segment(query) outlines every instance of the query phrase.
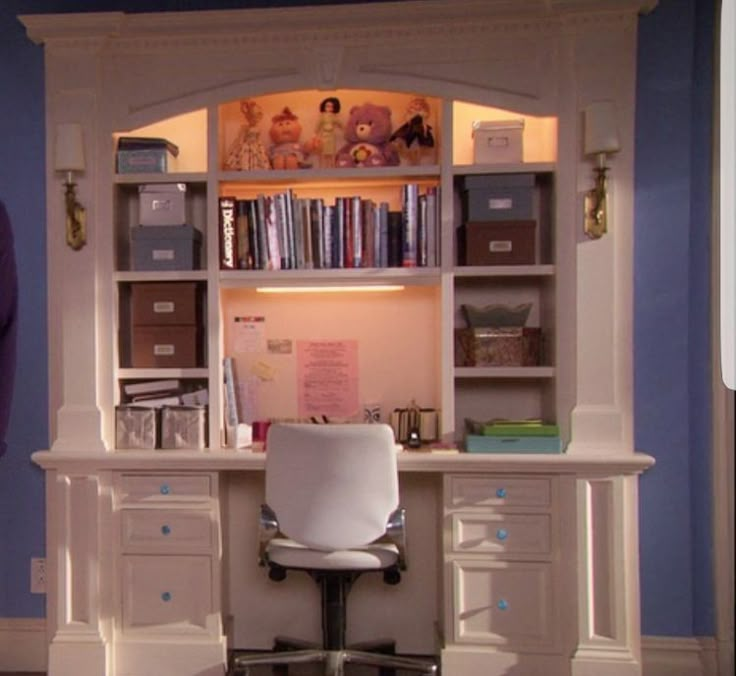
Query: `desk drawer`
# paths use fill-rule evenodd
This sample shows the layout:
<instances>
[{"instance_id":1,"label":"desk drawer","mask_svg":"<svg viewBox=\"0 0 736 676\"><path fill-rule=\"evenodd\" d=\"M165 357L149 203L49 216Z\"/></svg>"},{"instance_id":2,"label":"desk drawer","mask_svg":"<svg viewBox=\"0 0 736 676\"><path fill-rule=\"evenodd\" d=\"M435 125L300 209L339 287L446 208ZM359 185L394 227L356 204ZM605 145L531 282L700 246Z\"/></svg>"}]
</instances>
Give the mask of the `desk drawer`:
<instances>
[{"instance_id":1,"label":"desk drawer","mask_svg":"<svg viewBox=\"0 0 736 676\"><path fill-rule=\"evenodd\" d=\"M549 514L510 514L454 513L452 517L452 552L478 553L511 556L534 555L549 557L551 553L550 518Z\"/></svg>"},{"instance_id":2,"label":"desk drawer","mask_svg":"<svg viewBox=\"0 0 736 676\"><path fill-rule=\"evenodd\" d=\"M485 508L496 508L508 506L520 506L542 508L549 508L551 504L551 481L547 478L522 478L498 476L483 476L451 475L446 478L446 493L445 504L449 509L480 507Z\"/></svg>"},{"instance_id":3,"label":"desk drawer","mask_svg":"<svg viewBox=\"0 0 736 676\"><path fill-rule=\"evenodd\" d=\"M117 493L118 501L123 504L131 504L157 502L166 503L187 501L192 502L208 502L212 494L212 477L207 474L176 475L158 474L123 474L118 477L117 486Z\"/></svg>"},{"instance_id":4,"label":"desk drawer","mask_svg":"<svg viewBox=\"0 0 736 676\"><path fill-rule=\"evenodd\" d=\"M213 611L212 584L212 562L210 556L122 556L122 631L169 632L203 634L208 632L207 621Z\"/></svg>"},{"instance_id":5,"label":"desk drawer","mask_svg":"<svg viewBox=\"0 0 736 676\"><path fill-rule=\"evenodd\" d=\"M553 606L553 584L551 564L534 562L506 562L458 559L450 561L452 586L455 591L454 626L454 643L502 645L506 649L515 649L532 651L553 649L556 645L555 612Z\"/></svg>"},{"instance_id":6,"label":"desk drawer","mask_svg":"<svg viewBox=\"0 0 736 676\"><path fill-rule=\"evenodd\" d=\"M122 524L121 543L124 552L139 551L171 552L196 551L208 552L213 546L213 520L209 510L139 509L122 510L121 517Z\"/></svg>"}]
</instances>

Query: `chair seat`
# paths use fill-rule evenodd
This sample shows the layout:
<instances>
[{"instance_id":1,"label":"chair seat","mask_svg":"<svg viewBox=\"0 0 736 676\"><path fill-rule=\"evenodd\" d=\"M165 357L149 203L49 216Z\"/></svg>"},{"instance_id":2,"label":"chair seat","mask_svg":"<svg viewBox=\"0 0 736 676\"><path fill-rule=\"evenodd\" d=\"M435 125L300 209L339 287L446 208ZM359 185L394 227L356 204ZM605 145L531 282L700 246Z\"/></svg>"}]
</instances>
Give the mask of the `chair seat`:
<instances>
[{"instance_id":1,"label":"chair seat","mask_svg":"<svg viewBox=\"0 0 736 676\"><path fill-rule=\"evenodd\" d=\"M301 568L321 570L349 570L354 571L381 570L396 564L399 555L398 548L394 545L387 543L375 543L363 546L359 549L324 551L309 548L287 538L276 538L269 543L267 551L270 562L286 568Z\"/></svg>"}]
</instances>

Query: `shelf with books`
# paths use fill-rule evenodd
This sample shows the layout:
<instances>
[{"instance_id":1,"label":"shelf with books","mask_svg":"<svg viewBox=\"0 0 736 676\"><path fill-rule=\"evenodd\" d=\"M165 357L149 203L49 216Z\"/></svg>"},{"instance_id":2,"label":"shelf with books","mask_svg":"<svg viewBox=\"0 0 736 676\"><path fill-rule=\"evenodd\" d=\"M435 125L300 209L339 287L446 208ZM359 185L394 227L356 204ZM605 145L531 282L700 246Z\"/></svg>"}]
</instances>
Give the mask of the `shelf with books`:
<instances>
[{"instance_id":1,"label":"shelf with books","mask_svg":"<svg viewBox=\"0 0 736 676\"><path fill-rule=\"evenodd\" d=\"M218 202L218 224L221 270L292 270L437 267L439 262L440 222L439 188L436 180L406 183L393 178L389 183L375 184L369 181L347 184L340 182L328 187L319 182L301 185L298 190L280 183L276 185L229 184L221 187Z\"/></svg>"}]
</instances>

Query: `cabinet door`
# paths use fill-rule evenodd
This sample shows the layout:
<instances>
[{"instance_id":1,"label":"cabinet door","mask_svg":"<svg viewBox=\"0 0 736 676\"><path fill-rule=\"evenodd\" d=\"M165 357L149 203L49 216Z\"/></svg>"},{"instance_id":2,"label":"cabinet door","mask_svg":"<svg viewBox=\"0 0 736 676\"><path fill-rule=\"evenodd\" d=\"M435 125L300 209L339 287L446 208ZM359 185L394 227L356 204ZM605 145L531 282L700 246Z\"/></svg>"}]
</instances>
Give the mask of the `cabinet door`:
<instances>
[{"instance_id":1,"label":"cabinet door","mask_svg":"<svg viewBox=\"0 0 736 676\"><path fill-rule=\"evenodd\" d=\"M122 631L155 631L161 633L208 633L208 624L213 613L212 582L212 562L210 556L164 556L128 555L122 557Z\"/></svg>"}]
</instances>

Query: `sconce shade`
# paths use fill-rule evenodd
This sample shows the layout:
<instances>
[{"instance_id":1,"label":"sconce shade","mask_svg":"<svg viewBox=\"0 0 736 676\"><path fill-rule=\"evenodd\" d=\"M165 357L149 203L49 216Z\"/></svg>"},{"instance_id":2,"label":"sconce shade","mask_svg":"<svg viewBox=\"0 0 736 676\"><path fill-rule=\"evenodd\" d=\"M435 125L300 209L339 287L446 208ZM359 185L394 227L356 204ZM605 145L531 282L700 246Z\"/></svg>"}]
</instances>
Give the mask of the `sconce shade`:
<instances>
[{"instance_id":1,"label":"sconce shade","mask_svg":"<svg viewBox=\"0 0 736 676\"><path fill-rule=\"evenodd\" d=\"M585 121L584 151L586 155L596 155L604 153L613 153L620 150L620 144L617 127L615 104L611 101L599 101L590 104L584 109Z\"/></svg>"},{"instance_id":2,"label":"sconce shade","mask_svg":"<svg viewBox=\"0 0 736 676\"><path fill-rule=\"evenodd\" d=\"M83 137L83 133L82 126L77 123L61 123L57 125L56 133L55 160L54 166L56 171L70 172L73 171L84 171L85 167Z\"/></svg>"}]
</instances>

